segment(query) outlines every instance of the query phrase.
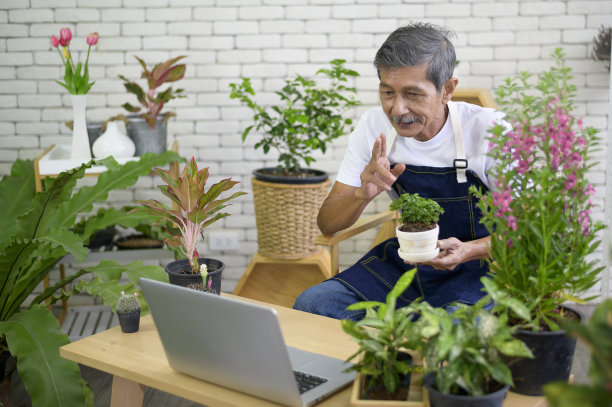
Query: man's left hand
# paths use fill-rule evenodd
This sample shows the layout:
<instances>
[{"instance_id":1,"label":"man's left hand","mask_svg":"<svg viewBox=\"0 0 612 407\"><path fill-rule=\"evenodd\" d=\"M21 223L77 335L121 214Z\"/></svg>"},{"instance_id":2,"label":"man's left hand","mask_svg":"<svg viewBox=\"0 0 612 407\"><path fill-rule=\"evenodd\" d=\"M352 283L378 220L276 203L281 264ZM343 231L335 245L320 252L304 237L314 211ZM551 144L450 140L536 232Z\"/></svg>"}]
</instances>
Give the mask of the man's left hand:
<instances>
[{"instance_id":1,"label":"man's left hand","mask_svg":"<svg viewBox=\"0 0 612 407\"><path fill-rule=\"evenodd\" d=\"M447 239L439 240L438 245L440 252L437 257L427 262L423 263L439 270L452 270L460 264L466 261L467 253L467 248L465 243L456 238L451 237Z\"/></svg>"}]
</instances>

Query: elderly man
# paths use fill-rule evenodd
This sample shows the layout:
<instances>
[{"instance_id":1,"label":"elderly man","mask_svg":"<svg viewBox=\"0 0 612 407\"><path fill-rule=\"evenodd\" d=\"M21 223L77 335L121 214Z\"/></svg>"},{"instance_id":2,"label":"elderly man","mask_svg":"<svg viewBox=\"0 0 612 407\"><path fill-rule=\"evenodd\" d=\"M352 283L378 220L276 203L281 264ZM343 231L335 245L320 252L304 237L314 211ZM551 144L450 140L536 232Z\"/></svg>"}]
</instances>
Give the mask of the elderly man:
<instances>
[{"instance_id":1,"label":"elderly man","mask_svg":"<svg viewBox=\"0 0 612 407\"><path fill-rule=\"evenodd\" d=\"M455 301L472 304L484 295L480 278L488 272L487 255L488 233L479 222L480 214L469 188L472 184L487 191L493 185L486 173L494 163L487 155L488 129L502 121L503 115L495 110L460 102L450 102L458 81L452 74L456 63L454 47L449 39L450 31L432 24L414 23L394 31L378 50L374 62L379 78L380 107L369 110L363 115L352 134L335 183L319 211L318 224L323 234L332 234L353 224L370 201L384 190L392 194L413 193L436 200L445 211L440 220L439 256L427 263L419 264L417 278L398 300L398 307L420 298L435 306L445 307ZM347 305L366 300L383 301L402 273L415 266L406 263L398 256L398 239L392 238L375 247L354 265L331 279L306 290L297 299L293 308L340 319L362 319L364 311L346 311Z\"/></svg>"}]
</instances>

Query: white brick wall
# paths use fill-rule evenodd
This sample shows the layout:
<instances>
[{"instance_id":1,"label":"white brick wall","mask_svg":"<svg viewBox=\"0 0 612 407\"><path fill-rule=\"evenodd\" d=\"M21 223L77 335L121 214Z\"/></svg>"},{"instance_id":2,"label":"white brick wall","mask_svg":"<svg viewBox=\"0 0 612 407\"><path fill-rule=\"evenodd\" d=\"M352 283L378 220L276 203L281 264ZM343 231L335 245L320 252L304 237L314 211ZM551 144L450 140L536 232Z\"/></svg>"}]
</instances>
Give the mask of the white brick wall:
<instances>
[{"instance_id":1,"label":"white brick wall","mask_svg":"<svg viewBox=\"0 0 612 407\"><path fill-rule=\"evenodd\" d=\"M187 74L182 83L189 97L167 105L179 115L169 123L170 140L179 140L182 155L195 156L201 164L210 166L214 177L233 177L243 182L243 189L250 192L251 170L274 163L274 156L253 150L253 135L243 144L240 140L241 131L250 124L251 112L229 98L229 82L238 82L240 76L252 77L260 101L273 103L286 75L311 75L334 58L345 58L362 76L355 81L363 106L355 110L354 117L377 103L377 77L371 62L378 47L393 29L413 19L443 24L455 30L461 86L494 88L507 76L525 69L537 71L549 68L551 50L563 45L578 88L577 111L586 116L585 121L598 127L605 133L610 121L610 77L603 65L590 59L590 43L601 24L612 24L612 0L592 1L460 0L411 1L391 0L104 0L0 0L0 174L7 174L14 159L35 156L51 143L69 143L70 133L63 123L72 117L70 98L54 80L60 78L62 71L57 53L51 49L49 38L65 25L73 30L73 51L86 51L85 38L92 31L100 32L100 41L90 60L90 74L96 82L88 98L88 120L99 121L122 112L120 105L134 97L126 94L118 75L138 78L140 71L135 55L151 63L186 54ZM232 290L257 247L252 198L247 195L228 208L233 215L213 226L236 230L241 238L241 250L236 253L210 253L226 261L225 290ZM111 193L108 204L124 205L136 197L156 196L154 177L144 177L133 189ZM592 177L598 183L596 201L611 205L612 185L605 186L608 153L602 151ZM342 244L341 266L348 267L367 249L373 232ZM314 166L330 171L333 178L346 146L346 138L338 141ZM385 209L388 203L384 197L369 205L368 212ZM606 271L604 289L610 289L611 272ZM202 252L209 251L204 242Z\"/></svg>"}]
</instances>

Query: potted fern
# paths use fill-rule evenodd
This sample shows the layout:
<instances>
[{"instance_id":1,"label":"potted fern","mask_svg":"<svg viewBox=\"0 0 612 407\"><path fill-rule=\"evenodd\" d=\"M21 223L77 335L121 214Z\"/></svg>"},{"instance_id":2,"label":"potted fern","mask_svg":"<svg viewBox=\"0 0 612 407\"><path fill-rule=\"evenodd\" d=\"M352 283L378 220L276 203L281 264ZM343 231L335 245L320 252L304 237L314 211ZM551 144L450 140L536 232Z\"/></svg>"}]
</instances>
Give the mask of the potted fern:
<instances>
[{"instance_id":1,"label":"potted fern","mask_svg":"<svg viewBox=\"0 0 612 407\"><path fill-rule=\"evenodd\" d=\"M164 84L178 81L184 77L186 65L176 63L186 56L179 56L157 64L150 70L142 59L135 56L142 68L141 78L146 79L147 87L147 92L136 82L131 81L122 75L118 76L124 81L125 89L136 96L137 100L141 106L134 106L128 102L121 106L130 113L140 113L127 116L126 128L128 135L135 143L135 153L138 157L147 152L154 152L158 154L166 150L167 142L167 122L171 116L175 116L174 112L162 112L164 105L173 99L185 97L181 88L175 90L170 86L162 91L158 90Z\"/></svg>"},{"instance_id":2,"label":"potted fern","mask_svg":"<svg viewBox=\"0 0 612 407\"><path fill-rule=\"evenodd\" d=\"M162 193L172 201L174 207L168 207L156 200L140 200L135 202L144 205L144 210L149 213L158 217L160 225L165 228L170 237L165 238L166 244L177 249L186 258L166 264L165 269L169 276L170 283L185 286L192 284L204 284L201 271L206 270L206 286L208 286L208 280L212 278L212 289L219 295L221 288L221 275L224 265L221 261L215 259L201 258L197 250L198 235L204 236L204 228L230 214L219 212L227 206L226 202L237 197L245 194L245 192L237 192L226 198L218 199L221 193L230 189L238 183L230 178L224 179L206 189L206 182L209 176L209 168L199 170L193 156L183 169L181 174L173 175L168 171L156 168L157 173L165 184L158 186Z\"/></svg>"},{"instance_id":3,"label":"potted fern","mask_svg":"<svg viewBox=\"0 0 612 407\"><path fill-rule=\"evenodd\" d=\"M439 232L439 228L437 224L440 216L444 211L436 201L419 196L419 194L412 194L404 193L390 204L390 209L400 211L400 223L396 229L396 233L400 247L397 252L401 258L409 262L424 262L430 260L438 255L439 251L437 244Z\"/></svg>"},{"instance_id":4,"label":"potted fern","mask_svg":"<svg viewBox=\"0 0 612 407\"><path fill-rule=\"evenodd\" d=\"M329 182L327 172L309 168L315 160L313 152L325 153L329 143L352 130L352 120L342 116L350 109L360 104L349 95L356 93L356 88L347 85L349 78L356 77L358 73L345 67L345 60L332 60L330 69L324 68L317 71L327 82L327 86L318 85L315 81L299 75L286 80L285 85L280 91L275 92L280 98L279 105L263 106L257 102L251 80L243 77L241 83L230 83L231 98L238 100L252 110L254 123L242 132L243 143L249 134L256 132L259 138L254 146L255 150L261 148L265 154L275 151L278 155L278 164L274 167L266 167L255 170L252 184L255 206L259 252L269 257L282 258L298 258L305 257L317 251L314 241L319 232L316 223L316 214L328 192ZM295 224L301 225L299 232L287 237L281 236ZM296 214L303 214L301 219L295 220Z\"/></svg>"},{"instance_id":5,"label":"potted fern","mask_svg":"<svg viewBox=\"0 0 612 407\"><path fill-rule=\"evenodd\" d=\"M127 333L132 333L138 331L140 321L141 307L137 297L138 293L126 294L125 291L121 291L121 297L117 300L116 311L122 332Z\"/></svg>"}]
</instances>

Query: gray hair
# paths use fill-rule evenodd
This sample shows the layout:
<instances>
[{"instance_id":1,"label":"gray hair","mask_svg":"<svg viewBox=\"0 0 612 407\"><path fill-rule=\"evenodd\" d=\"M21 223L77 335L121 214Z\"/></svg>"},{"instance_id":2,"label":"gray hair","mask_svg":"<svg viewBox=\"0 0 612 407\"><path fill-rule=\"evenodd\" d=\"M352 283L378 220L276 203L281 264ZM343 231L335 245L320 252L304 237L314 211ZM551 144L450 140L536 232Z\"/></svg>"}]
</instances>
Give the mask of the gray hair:
<instances>
[{"instance_id":1,"label":"gray hair","mask_svg":"<svg viewBox=\"0 0 612 407\"><path fill-rule=\"evenodd\" d=\"M381 69L393 69L416 66L427 63L427 79L433 83L440 94L443 84L452 76L456 61L455 51L450 39L454 34L451 30L429 23L415 22L399 28L389 35L377 52L374 62L379 78Z\"/></svg>"}]
</instances>

